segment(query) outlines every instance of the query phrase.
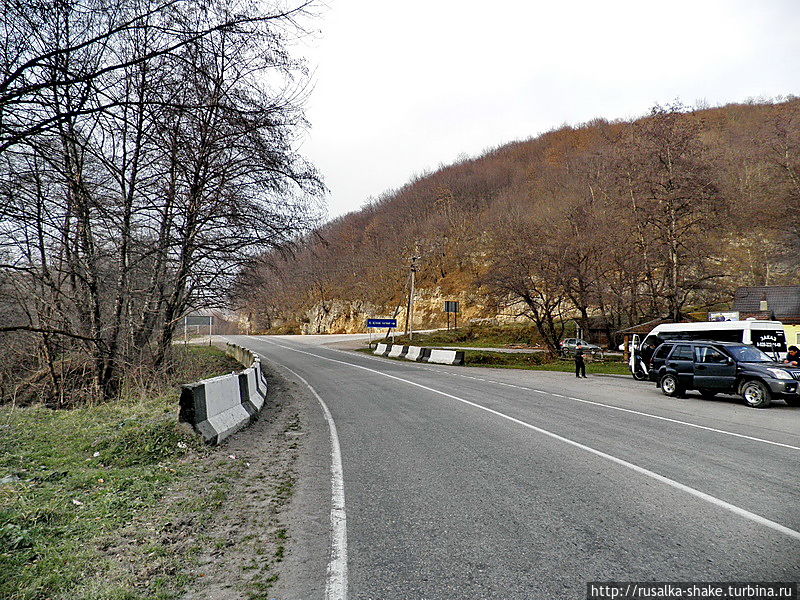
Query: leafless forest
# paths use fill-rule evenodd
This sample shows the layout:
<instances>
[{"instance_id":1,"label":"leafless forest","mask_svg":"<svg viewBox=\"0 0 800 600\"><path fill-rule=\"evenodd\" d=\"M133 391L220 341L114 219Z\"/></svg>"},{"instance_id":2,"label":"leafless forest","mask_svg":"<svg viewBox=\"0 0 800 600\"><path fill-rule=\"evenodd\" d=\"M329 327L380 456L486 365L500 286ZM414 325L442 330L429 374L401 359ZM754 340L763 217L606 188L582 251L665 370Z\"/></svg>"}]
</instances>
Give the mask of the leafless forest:
<instances>
[{"instance_id":1,"label":"leafless forest","mask_svg":"<svg viewBox=\"0 0 800 600\"><path fill-rule=\"evenodd\" d=\"M224 305L230 283L259 253L286 248L316 223L322 186L314 169L295 153L295 138L305 124L301 108L307 82L304 66L287 53L287 37L298 35L297 19L309 9L308 3L285 4L223 0L90 0L86 2L21 2L4 2L0 40L0 396L5 401L43 400L54 406L117 397L128 376L167 369L176 324L189 309Z\"/></svg>"},{"instance_id":2,"label":"leafless forest","mask_svg":"<svg viewBox=\"0 0 800 600\"><path fill-rule=\"evenodd\" d=\"M728 303L736 286L797 283L800 270L800 100L785 100L700 109L660 105L636 122L610 122L600 119L578 127L564 127L526 141L512 143L418 177L399 190L390 192L360 210L331 222L306 239L305 249L289 260L269 254L241 280L240 305L253 316L257 328L264 329L302 319L306 309L338 299L366 302L389 310L402 303L410 256L421 256L417 287L441 289L445 294L474 289L491 305L529 317L544 342L554 350L566 315L585 322L591 317L600 318L611 332L654 316L678 317L683 313Z\"/></svg>"}]
</instances>

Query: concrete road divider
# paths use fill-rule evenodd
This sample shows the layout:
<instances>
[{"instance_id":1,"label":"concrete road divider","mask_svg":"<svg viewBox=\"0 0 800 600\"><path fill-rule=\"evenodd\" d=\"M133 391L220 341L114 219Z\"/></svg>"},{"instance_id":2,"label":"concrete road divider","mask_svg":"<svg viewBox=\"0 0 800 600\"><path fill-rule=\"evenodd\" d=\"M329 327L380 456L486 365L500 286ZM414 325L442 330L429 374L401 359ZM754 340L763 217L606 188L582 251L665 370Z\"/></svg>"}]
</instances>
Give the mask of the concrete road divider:
<instances>
[{"instance_id":1,"label":"concrete road divider","mask_svg":"<svg viewBox=\"0 0 800 600\"><path fill-rule=\"evenodd\" d=\"M422 347L409 346L405 358L412 361L418 362L422 361L426 353L425 351L430 349L420 348Z\"/></svg>"},{"instance_id":2,"label":"concrete road divider","mask_svg":"<svg viewBox=\"0 0 800 600\"><path fill-rule=\"evenodd\" d=\"M452 365L457 365L464 366L464 351L431 349L430 354L425 360L425 362Z\"/></svg>"},{"instance_id":3,"label":"concrete road divider","mask_svg":"<svg viewBox=\"0 0 800 600\"><path fill-rule=\"evenodd\" d=\"M208 444L215 445L255 420L263 407L267 391L267 382L263 373L259 357L245 348L228 343L227 353L249 368L239 372L204 380L183 386L180 402L179 420L191 424Z\"/></svg>"},{"instance_id":4,"label":"concrete road divider","mask_svg":"<svg viewBox=\"0 0 800 600\"><path fill-rule=\"evenodd\" d=\"M395 358L404 358L411 361L464 366L464 351L454 350L443 350L427 348L379 343L373 353L376 355Z\"/></svg>"},{"instance_id":5,"label":"concrete road divider","mask_svg":"<svg viewBox=\"0 0 800 600\"><path fill-rule=\"evenodd\" d=\"M387 355L388 357L399 358L404 357L408 350L409 346L397 345L392 345Z\"/></svg>"}]
</instances>

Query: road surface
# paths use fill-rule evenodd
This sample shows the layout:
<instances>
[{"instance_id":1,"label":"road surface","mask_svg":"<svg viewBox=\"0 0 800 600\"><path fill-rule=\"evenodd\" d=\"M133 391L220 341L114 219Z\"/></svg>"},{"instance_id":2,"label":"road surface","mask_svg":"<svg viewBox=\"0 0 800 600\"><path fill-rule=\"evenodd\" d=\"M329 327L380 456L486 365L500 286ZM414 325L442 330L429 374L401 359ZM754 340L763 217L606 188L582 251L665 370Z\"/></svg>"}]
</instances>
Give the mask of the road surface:
<instances>
[{"instance_id":1,"label":"road surface","mask_svg":"<svg viewBox=\"0 0 800 600\"><path fill-rule=\"evenodd\" d=\"M694 394L686 399L666 398L650 384L615 378L591 377L581 381L566 373L438 366L383 359L322 345L354 336L228 336L231 341L252 348L309 400L310 434L301 482L288 576L276 598L344 597L367 600L586 598L587 581L795 581L800 580L800 410L777 401L767 410L749 409L732 398L707 401ZM337 496L337 452L331 453L331 441L337 445L341 479Z\"/></svg>"}]
</instances>

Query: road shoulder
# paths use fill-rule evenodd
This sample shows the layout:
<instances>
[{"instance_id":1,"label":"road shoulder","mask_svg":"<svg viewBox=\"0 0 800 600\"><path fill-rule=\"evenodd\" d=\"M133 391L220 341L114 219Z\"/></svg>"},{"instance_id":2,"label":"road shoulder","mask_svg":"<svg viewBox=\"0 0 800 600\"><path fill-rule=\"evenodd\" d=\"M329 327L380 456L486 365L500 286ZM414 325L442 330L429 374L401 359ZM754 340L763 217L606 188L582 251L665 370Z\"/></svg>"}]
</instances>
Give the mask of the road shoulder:
<instances>
[{"instance_id":1,"label":"road shoulder","mask_svg":"<svg viewBox=\"0 0 800 600\"><path fill-rule=\"evenodd\" d=\"M285 379L268 363L265 368L269 384L269 394L260 418L255 424L227 440L221 447L217 459L209 466L204 479L223 480L230 486L225 499L200 527L197 538L202 549L196 557L193 582L183 600L281 599L311 597L323 589L327 560L329 504L321 501L329 491L329 464L318 464L319 439L324 424L314 423L316 405L299 393L294 383Z\"/></svg>"}]
</instances>

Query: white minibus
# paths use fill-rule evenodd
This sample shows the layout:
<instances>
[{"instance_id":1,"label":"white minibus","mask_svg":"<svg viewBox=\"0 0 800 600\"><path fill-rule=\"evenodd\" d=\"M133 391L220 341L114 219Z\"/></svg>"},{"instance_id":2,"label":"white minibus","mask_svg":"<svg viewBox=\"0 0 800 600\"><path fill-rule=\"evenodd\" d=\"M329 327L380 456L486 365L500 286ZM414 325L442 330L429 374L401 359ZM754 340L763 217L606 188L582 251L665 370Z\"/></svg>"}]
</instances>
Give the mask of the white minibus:
<instances>
[{"instance_id":1,"label":"white minibus","mask_svg":"<svg viewBox=\"0 0 800 600\"><path fill-rule=\"evenodd\" d=\"M648 378L648 363L654 349L664 341L673 340L704 340L752 344L777 360L783 360L787 351L785 335L783 324L777 321L746 320L738 321L679 323L669 323L658 325L646 336L642 339L637 334L631 339L629 365L634 378L643 380Z\"/></svg>"}]
</instances>

